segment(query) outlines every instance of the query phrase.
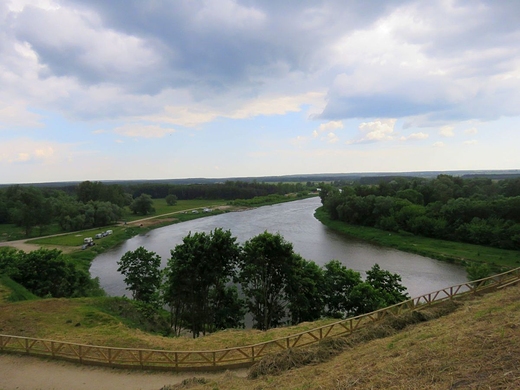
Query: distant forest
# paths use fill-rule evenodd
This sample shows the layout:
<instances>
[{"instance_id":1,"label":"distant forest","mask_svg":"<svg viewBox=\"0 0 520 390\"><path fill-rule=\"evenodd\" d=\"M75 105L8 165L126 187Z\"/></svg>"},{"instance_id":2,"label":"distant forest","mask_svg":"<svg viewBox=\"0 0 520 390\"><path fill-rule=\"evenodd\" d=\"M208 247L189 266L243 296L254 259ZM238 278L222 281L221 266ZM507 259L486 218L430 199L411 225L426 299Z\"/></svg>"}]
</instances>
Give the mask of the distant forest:
<instances>
[{"instance_id":1,"label":"distant forest","mask_svg":"<svg viewBox=\"0 0 520 390\"><path fill-rule=\"evenodd\" d=\"M321 189L320 195L324 207L332 219L344 221L349 224L374 227L392 232L407 232L415 235L496 247L506 249L520 249L520 178L507 178L498 180L487 177L472 176L468 178L458 177L443 174L433 179L399 177L387 178L371 185L365 180L349 185L337 182L336 185L324 185Z\"/></svg>"},{"instance_id":2,"label":"distant forest","mask_svg":"<svg viewBox=\"0 0 520 390\"><path fill-rule=\"evenodd\" d=\"M464 178L489 178L495 180L499 180L520 177L520 170L466 170L464 171L426 171L410 172L388 173L381 172L377 173L353 173L309 174L251 177L217 178L194 178L172 179L130 180L101 180L95 181L108 185L116 184L126 188L142 185L171 185L219 184L230 182L263 183L305 183L312 182L316 183L327 182L335 182L369 184L377 184L381 181L390 181L399 177L412 178L416 177L428 179L434 179L439 175L444 174ZM80 181L74 181L72 182L57 182L21 184L22 186L51 187L62 189L72 189L81 183ZM10 184L0 184L0 188L11 186Z\"/></svg>"}]
</instances>

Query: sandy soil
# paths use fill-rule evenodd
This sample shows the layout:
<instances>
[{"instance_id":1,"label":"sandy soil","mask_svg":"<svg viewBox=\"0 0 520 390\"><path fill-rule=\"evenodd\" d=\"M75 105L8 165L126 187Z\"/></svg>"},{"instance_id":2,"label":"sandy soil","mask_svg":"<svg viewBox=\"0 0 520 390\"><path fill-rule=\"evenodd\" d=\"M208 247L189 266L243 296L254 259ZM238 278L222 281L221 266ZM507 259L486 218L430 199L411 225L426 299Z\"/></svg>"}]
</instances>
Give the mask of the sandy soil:
<instances>
[{"instance_id":1,"label":"sandy soil","mask_svg":"<svg viewBox=\"0 0 520 390\"><path fill-rule=\"evenodd\" d=\"M11 247L22 250L26 252L28 252L39 249L41 246L39 245L26 243L26 240L20 240L16 241L6 241L0 242L0 247L4 246Z\"/></svg>"},{"instance_id":2,"label":"sandy soil","mask_svg":"<svg viewBox=\"0 0 520 390\"><path fill-rule=\"evenodd\" d=\"M29 252L40 249L42 247L49 249L58 249L65 253L69 253L77 249L76 247L65 246L53 245L47 245L43 246L41 245L28 243L26 240L20 240L16 241L8 241L0 242L0 247L4 246L11 247L21 250L25 252Z\"/></svg>"},{"instance_id":3,"label":"sandy soil","mask_svg":"<svg viewBox=\"0 0 520 390\"><path fill-rule=\"evenodd\" d=\"M0 390L22 390L26 389L41 390L112 390L116 389L135 390L160 390L163 386L180 383L185 379L196 377L203 377L207 379L222 375L222 373L180 373L136 371L87 366L59 361L46 360L34 357L5 354L0 354ZM246 377L246 370L238 370L226 375Z\"/></svg>"}]
</instances>

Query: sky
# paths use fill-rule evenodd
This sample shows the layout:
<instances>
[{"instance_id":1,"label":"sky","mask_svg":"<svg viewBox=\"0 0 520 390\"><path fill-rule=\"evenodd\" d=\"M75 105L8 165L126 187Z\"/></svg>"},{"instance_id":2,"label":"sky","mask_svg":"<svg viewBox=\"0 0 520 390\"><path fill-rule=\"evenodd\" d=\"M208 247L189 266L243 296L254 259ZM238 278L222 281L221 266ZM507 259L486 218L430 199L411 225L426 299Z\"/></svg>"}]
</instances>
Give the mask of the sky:
<instances>
[{"instance_id":1,"label":"sky","mask_svg":"<svg viewBox=\"0 0 520 390\"><path fill-rule=\"evenodd\" d=\"M283 0L0 0L0 183L36 183L62 181L248 177L295 174L520 169L520 0Z\"/></svg>"}]
</instances>

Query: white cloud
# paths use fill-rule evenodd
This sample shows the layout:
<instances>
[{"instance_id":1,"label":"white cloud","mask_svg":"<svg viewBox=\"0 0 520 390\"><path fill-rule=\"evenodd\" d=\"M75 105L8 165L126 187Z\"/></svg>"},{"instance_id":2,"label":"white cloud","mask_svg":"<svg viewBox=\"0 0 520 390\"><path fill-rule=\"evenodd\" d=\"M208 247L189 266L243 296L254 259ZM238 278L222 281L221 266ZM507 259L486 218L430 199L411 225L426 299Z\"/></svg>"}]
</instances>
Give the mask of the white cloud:
<instances>
[{"instance_id":1,"label":"white cloud","mask_svg":"<svg viewBox=\"0 0 520 390\"><path fill-rule=\"evenodd\" d=\"M309 141L310 140L306 137L302 136L298 136L290 140L290 143L295 146L298 147L300 147Z\"/></svg>"},{"instance_id":2,"label":"white cloud","mask_svg":"<svg viewBox=\"0 0 520 390\"><path fill-rule=\"evenodd\" d=\"M149 122L178 125L188 127L195 127L199 125L213 121L219 116L217 111L209 107L205 107L201 105L195 105L191 106L165 106L163 113L139 117L137 119Z\"/></svg>"},{"instance_id":3,"label":"white cloud","mask_svg":"<svg viewBox=\"0 0 520 390\"><path fill-rule=\"evenodd\" d=\"M468 140L470 141L465 141L464 144L467 145L475 145L479 142L476 140Z\"/></svg>"},{"instance_id":4,"label":"white cloud","mask_svg":"<svg viewBox=\"0 0 520 390\"><path fill-rule=\"evenodd\" d=\"M327 134L327 142L330 143L336 143L339 139L336 135L336 134L331 132Z\"/></svg>"},{"instance_id":5,"label":"white cloud","mask_svg":"<svg viewBox=\"0 0 520 390\"><path fill-rule=\"evenodd\" d=\"M474 127L472 128L470 128L465 130L465 134L472 135L477 134L478 132L478 130Z\"/></svg>"},{"instance_id":6,"label":"white cloud","mask_svg":"<svg viewBox=\"0 0 520 390\"><path fill-rule=\"evenodd\" d=\"M438 148L443 147L446 145L444 144L446 143L442 142L438 141L440 142L435 142L433 145L433 146Z\"/></svg>"},{"instance_id":7,"label":"white cloud","mask_svg":"<svg viewBox=\"0 0 520 390\"><path fill-rule=\"evenodd\" d=\"M162 61L160 53L156 52L151 44L144 39L103 26L100 15L85 8L75 8L63 6L52 9L45 9L34 7L22 10L16 17L14 26L19 35L40 53L40 59L59 73L66 72L89 81L96 80L103 80L133 82L126 76L139 77L145 77L145 73L156 71ZM67 63L62 62L67 59Z\"/></svg>"},{"instance_id":8,"label":"white cloud","mask_svg":"<svg viewBox=\"0 0 520 390\"><path fill-rule=\"evenodd\" d=\"M322 132L329 131L333 131L337 129L342 129L344 126L342 121L329 121L329 122L322 124L319 127L319 131Z\"/></svg>"},{"instance_id":9,"label":"white cloud","mask_svg":"<svg viewBox=\"0 0 520 390\"><path fill-rule=\"evenodd\" d=\"M4 128L21 127L43 127L42 119L43 119L41 115L29 111L23 102L16 102L9 104L0 101L0 129Z\"/></svg>"},{"instance_id":10,"label":"white cloud","mask_svg":"<svg viewBox=\"0 0 520 390\"><path fill-rule=\"evenodd\" d=\"M128 124L121 126L114 129L114 132L118 134L130 137L143 138L161 138L168 134L175 132L175 130L171 128L165 128L160 126L154 125Z\"/></svg>"},{"instance_id":11,"label":"white cloud","mask_svg":"<svg viewBox=\"0 0 520 390\"><path fill-rule=\"evenodd\" d=\"M316 104L322 101L324 97L324 94L319 92L311 92L304 94L283 96L265 97L247 102L239 109L231 113L220 115L234 119L241 119L253 117L261 115L282 115L291 112L299 112L304 104Z\"/></svg>"},{"instance_id":12,"label":"white cloud","mask_svg":"<svg viewBox=\"0 0 520 390\"><path fill-rule=\"evenodd\" d=\"M9 164L18 163L47 163L54 162L69 154L68 149L73 147L69 144L63 144L46 141L37 141L26 138L20 138L16 139L0 142L0 163L5 163Z\"/></svg>"},{"instance_id":13,"label":"white cloud","mask_svg":"<svg viewBox=\"0 0 520 390\"><path fill-rule=\"evenodd\" d=\"M211 122L218 118L245 119L257 116L262 116L283 115L292 112L300 112L303 105L320 106L324 99L324 93L318 92L310 92L305 94L281 96L265 96L243 102L244 99L240 99L240 103L236 102L231 103L232 107L224 106L220 107L213 102L203 103L194 102L189 105L166 105L162 113L152 115L136 117L139 120L156 123L165 123L189 127L196 127L203 124ZM234 98L230 97L228 101L234 101ZM163 98L167 99L168 95Z\"/></svg>"},{"instance_id":14,"label":"white cloud","mask_svg":"<svg viewBox=\"0 0 520 390\"><path fill-rule=\"evenodd\" d=\"M407 137L403 136L399 139L402 141L415 140L421 140L429 138L429 134L421 132L417 133L413 133L408 136Z\"/></svg>"},{"instance_id":15,"label":"white cloud","mask_svg":"<svg viewBox=\"0 0 520 390\"><path fill-rule=\"evenodd\" d=\"M446 137L452 137L455 135L454 132L454 127L452 126L444 126L440 128L439 133L441 136Z\"/></svg>"},{"instance_id":16,"label":"white cloud","mask_svg":"<svg viewBox=\"0 0 520 390\"><path fill-rule=\"evenodd\" d=\"M376 120L372 122L364 122L359 125L359 130L365 134L359 139L348 143L357 143L374 142L385 141L394 139L393 133L396 119L387 119L385 120Z\"/></svg>"}]
</instances>

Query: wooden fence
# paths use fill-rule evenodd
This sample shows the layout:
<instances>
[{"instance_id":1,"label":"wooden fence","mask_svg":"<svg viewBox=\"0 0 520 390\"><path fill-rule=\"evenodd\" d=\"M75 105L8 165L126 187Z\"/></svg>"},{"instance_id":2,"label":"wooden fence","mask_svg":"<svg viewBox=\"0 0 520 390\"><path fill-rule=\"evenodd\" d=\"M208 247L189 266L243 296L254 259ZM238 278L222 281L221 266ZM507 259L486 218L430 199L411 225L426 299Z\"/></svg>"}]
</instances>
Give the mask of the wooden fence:
<instances>
[{"instance_id":1,"label":"wooden fence","mask_svg":"<svg viewBox=\"0 0 520 390\"><path fill-rule=\"evenodd\" d=\"M187 371L202 370L217 370L250 366L266 355L284 350L313 344L327 338L350 334L372 322L380 320L389 315L396 315L409 311L422 309L436 303L469 294L502 288L520 281L520 267L513 270L476 281L461 284L423 295L377 311L339 321L307 331L270 341L247 346L208 351L173 351L146 349L118 348L80 344L0 334L0 352L9 352L62 359L90 365L102 365L114 367Z\"/></svg>"}]
</instances>

